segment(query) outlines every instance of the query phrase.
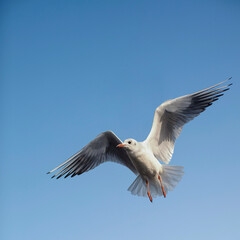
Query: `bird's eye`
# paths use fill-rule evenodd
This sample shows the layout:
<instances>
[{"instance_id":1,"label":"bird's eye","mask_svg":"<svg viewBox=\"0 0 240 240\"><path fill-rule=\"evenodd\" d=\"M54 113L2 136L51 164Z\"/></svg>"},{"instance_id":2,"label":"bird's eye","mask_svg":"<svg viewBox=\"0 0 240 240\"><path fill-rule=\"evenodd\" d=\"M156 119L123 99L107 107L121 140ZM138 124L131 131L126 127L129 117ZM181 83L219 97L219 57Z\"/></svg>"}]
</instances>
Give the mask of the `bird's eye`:
<instances>
[{"instance_id":1,"label":"bird's eye","mask_svg":"<svg viewBox=\"0 0 240 240\"><path fill-rule=\"evenodd\" d=\"M131 141L128 141L128 144L131 144Z\"/></svg>"}]
</instances>

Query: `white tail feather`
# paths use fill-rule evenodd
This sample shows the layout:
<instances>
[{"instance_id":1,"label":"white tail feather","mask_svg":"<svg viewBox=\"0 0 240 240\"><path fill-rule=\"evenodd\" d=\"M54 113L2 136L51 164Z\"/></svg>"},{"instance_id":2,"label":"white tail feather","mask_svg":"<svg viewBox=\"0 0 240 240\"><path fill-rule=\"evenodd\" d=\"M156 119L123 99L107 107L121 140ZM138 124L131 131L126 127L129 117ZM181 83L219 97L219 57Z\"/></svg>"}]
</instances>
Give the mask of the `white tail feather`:
<instances>
[{"instance_id":1,"label":"white tail feather","mask_svg":"<svg viewBox=\"0 0 240 240\"><path fill-rule=\"evenodd\" d=\"M129 191L134 195L142 196L144 196L142 197L147 196L147 186L146 184L140 175L138 175L138 176L135 180L130 186L128 189L128 191Z\"/></svg>"},{"instance_id":2,"label":"white tail feather","mask_svg":"<svg viewBox=\"0 0 240 240\"><path fill-rule=\"evenodd\" d=\"M168 191L173 191L177 184L181 179L184 173L183 171L183 167L181 166L174 166L162 165L164 171L160 174L163 186L166 193L166 195ZM139 175L138 176L128 189L133 195L136 195L146 197L147 195L147 185L145 180ZM155 177L157 178L152 181L149 181L149 190L152 197L162 196L163 194L161 187L160 181L158 180L158 176Z\"/></svg>"}]
</instances>

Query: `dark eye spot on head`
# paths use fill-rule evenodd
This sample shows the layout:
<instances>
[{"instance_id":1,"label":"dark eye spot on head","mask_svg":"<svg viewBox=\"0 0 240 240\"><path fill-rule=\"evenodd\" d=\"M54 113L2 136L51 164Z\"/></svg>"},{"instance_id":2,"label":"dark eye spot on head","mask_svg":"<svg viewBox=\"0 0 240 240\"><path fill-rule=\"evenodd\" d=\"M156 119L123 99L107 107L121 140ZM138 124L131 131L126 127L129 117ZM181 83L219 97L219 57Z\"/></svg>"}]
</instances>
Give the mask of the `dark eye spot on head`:
<instances>
[{"instance_id":1,"label":"dark eye spot on head","mask_svg":"<svg viewBox=\"0 0 240 240\"><path fill-rule=\"evenodd\" d=\"M131 144L131 141L128 141L128 144Z\"/></svg>"}]
</instances>

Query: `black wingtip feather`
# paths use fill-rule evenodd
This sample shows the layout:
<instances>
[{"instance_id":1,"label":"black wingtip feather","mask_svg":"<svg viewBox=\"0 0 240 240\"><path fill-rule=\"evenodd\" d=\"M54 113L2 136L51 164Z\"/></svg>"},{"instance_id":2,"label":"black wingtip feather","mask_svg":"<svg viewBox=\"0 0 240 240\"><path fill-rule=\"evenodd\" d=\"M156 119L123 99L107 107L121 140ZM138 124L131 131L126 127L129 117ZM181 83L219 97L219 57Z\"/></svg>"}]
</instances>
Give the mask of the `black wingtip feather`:
<instances>
[{"instance_id":1,"label":"black wingtip feather","mask_svg":"<svg viewBox=\"0 0 240 240\"><path fill-rule=\"evenodd\" d=\"M219 94L215 96L211 99L214 99L218 98L217 99L225 94ZM212 101L213 100L211 100L211 101Z\"/></svg>"},{"instance_id":2,"label":"black wingtip feather","mask_svg":"<svg viewBox=\"0 0 240 240\"><path fill-rule=\"evenodd\" d=\"M228 87L232 85L233 84L225 86L228 88L225 88L225 89L220 92L223 92L227 91L231 88Z\"/></svg>"}]
</instances>

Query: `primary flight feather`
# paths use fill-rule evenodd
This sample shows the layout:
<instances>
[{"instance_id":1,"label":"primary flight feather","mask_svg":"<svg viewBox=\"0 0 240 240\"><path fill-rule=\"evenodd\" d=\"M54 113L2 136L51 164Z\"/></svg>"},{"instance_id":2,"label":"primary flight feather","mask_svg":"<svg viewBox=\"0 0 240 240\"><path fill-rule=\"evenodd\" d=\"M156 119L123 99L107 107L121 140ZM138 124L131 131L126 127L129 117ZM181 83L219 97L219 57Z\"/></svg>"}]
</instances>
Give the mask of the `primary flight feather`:
<instances>
[{"instance_id":1,"label":"primary flight feather","mask_svg":"<svg viewBox=\"0 0 240 240\"><path fill-rule=\"evenodd\" d=\"M173 189L181 179L183 175L183 166L177 166L162 165L159 161L168 164L171 160L174 149L174 145L177 138L180 134L184 125L202 112L227 91L232 84L222 85L231 78L229 79L210 87L192 94L187 95L166 101L159 106L155 111L152 127L150 133L144 142L138 142L133 139L126 139L123 143L112 131L107 131L100 134L77 153L71 157L66 161L48 173L61 169L51 178L69 177L68 176L74 177L90 170L107 161L111 161L119 163L126 166L137 176L135 180L128 189L132 194L142 196L148 196L152 203L152 197L162 196L166 197L166 194Z\"/></svg>"}]
</instances>

